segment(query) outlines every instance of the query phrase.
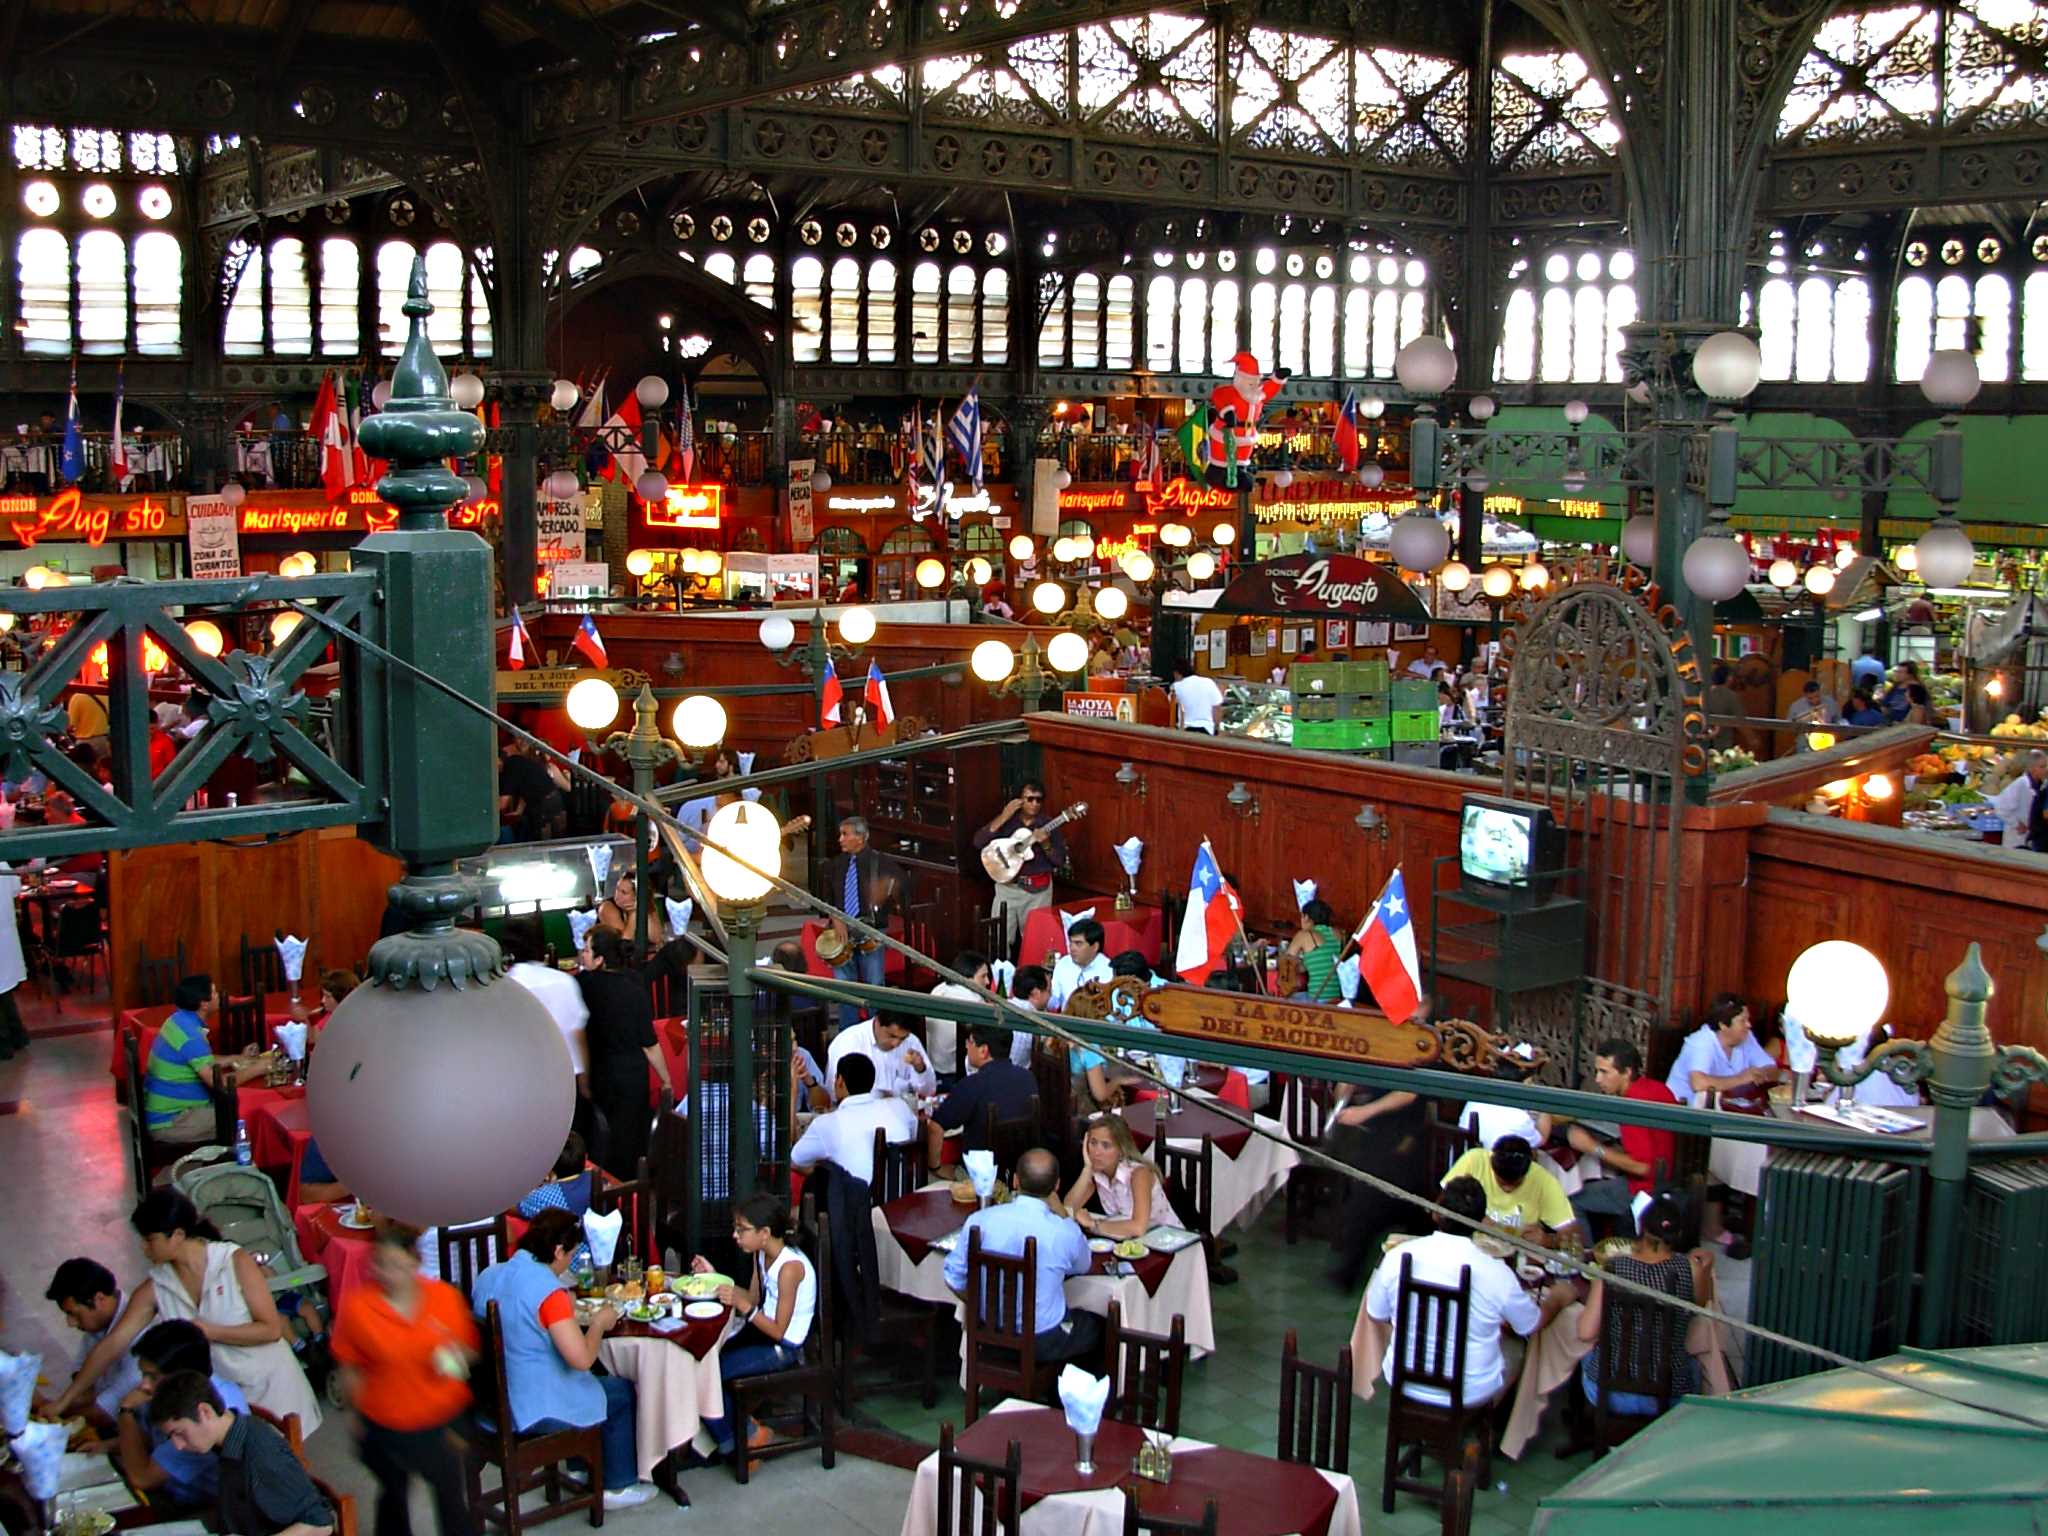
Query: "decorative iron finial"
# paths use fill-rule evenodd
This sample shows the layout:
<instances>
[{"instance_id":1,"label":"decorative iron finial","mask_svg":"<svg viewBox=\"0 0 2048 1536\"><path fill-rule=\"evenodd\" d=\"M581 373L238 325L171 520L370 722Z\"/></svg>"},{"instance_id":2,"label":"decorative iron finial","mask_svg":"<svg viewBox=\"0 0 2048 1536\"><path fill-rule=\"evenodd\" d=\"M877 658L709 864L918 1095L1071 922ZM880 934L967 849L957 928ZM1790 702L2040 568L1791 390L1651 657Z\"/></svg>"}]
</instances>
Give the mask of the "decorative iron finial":
<instances>
[{"instance_id":1,"label":"decorative iron finial","mask_svg":"<svg viewBox=\"0 0 2048 1536\"><path fill-rule=\"evenodd\" d=\"M458 875L412 872L388 890L389 899L415 926L379 939L370 950L366 980L398 990L415 989L430 993L444 983L457 990L490 982L506 970L500 945L484 932L456 927L456 918L476 902L475 882Z\"/></svg>"},{"instance_id":2,"label":"decorative iron finial","mask_svg":"<svg viewBox=\"0 0 2048 1536\"><path fill-rule=\"evenodd\" d=\"M425 320L434 310L428 299L424 257L415 257L403 310L409 319L409 332L392 376L390 397L383 409L364 422L360 436L366 452L389 461L392 470L377 482L378 493L398 510L400 531L423 532L445 526L445 512L468 495L464 480L445 467L445 459L474 455L483 447L484 427L474 414L458 409L450 396L448 376L427 339Z\"/></svg>"},{"instance_id":3,"label":"decorative iron finial","mask_svg":"<svg viewBox=\"0 0 2048 1536\"><path fill-rule=\"evenodd\" d=\"M1995 990L1995 983L1982 963L1979 943L1973 941L1968 947L1964 959L1945 979L1945 992L1954 1001L1966 1004L1982 1004L1988 1002Z\"/></svg>"}]
</instances>

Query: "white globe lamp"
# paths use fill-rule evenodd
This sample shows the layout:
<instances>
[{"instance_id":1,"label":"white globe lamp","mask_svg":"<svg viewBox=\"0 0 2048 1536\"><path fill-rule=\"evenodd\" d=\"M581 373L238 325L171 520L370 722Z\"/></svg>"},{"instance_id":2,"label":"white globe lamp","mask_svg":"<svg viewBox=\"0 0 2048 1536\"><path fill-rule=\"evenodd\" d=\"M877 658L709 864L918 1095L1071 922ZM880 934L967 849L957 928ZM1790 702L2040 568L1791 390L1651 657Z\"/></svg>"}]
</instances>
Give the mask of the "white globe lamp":
<instances>
[{"instance_id":1,"label":"white globe lamp","mask_svg":"<svg viewBox=\"0 0 2048 1536\"><path fill-rule=\"evenodd\" d=\"M1627 519L1621 533L1621 551L1627 560L1640 567L1647 567L1654 561L1656 534L1655 518L1648 514L1638 514Z\"/></svg>"},{"instance_id":2,"label":"white globe lamp","mask_svg":"<svg viewBox=\"0 0 2048 1536\"><path fill-rule=\"evenodd\" d=\"M1760 351L1755 341L1739 331L1724 331L1706 339L1694 354L1693 371L1695 383L1711 400L1731 403L1741 401L1754 391L1760 379L1762 363Z\"/></svg>"},{"instance_id":3,"label":"white globe lamp","mask_svg":"<svg viewBox=\"0 0 2048 1536\"><path fill-rule=\"evenodd\" d=\"M1768 568L1768 579L1773 586L1780 589L1789 589L1799 581L1799 572L1796 563L1788 558L1781 557L1774 560Z\"/></svg>"},{"instance_id":4,"label":"white globe lamp","mask_svg":"<svg viewBox=\"0 0 2048 1536\"><path fill-rule=\"evenodd\" d=\"M550 398L550 406L558 414L565 413L573 409L580 398L580 388L574 381L564 378L558 378L553 382Z\"/></svg>"},{"instance_id":5,"label":"white globe lamp","mask_svg":"<svg viewBox=\"0 0 2048 1536\"><path fill-rule=\"evenodd\" d=\"M1967 351L1960 349L1941 349L1932 354L1920 381L1921 392L1930 403L1944 410L1956 410L1968 406L1981 390L1981 375L1975 358Z\"/></svg>"},{"instance_id":6,"label":"white globe lamp","mask_svg":"<svg viewBox=\"0 0 2048 1536\"><path fill-rule=\"evenodd\" d=\"M617 690L609 680L599 677L587 677L573 684L565 697L565 708L572 722L587 732L596 732L612 724L617 717L620 706L620 697Z\"/></svg>"},{"instance_id":7,"label":"white globe lamp","mask_svg":"<svg viewBox=\"0 0 2048 1536\"><path fill-rule=\"evenodd\" d=\"M773 652L784 652L793 644L795 635L794 624L787 616L772 615L762 621L758 630L758 637L763 647Z\"/></svg>"},{"instance_id":8,"label":"white globe lamp","mask_svg":"<svg viewBox=\"0 0 2048 1536\"><path fill-rule=\"evenodd\" d=\"M1083 636L1073 630L1065 630L1053 636L1046 646L1045 654L1047 662L1054 670L1069 674L1078 672L1086 667L1089 657L1089 646Z\"/></svg>"},{"instance_id":9,"label":"white globe lamp","mask_svg":"<svg viewBox=\"0 0 2048 1536\"><path fill-rule=\"evenodd\" d=\"M1462 561L1452 560L1445 564L1438 573L1438 581L1444 591L1454 593L1462 593L1470 587L1473 578L1470 569Z\"/></svg>"},{"instance_id":10,"label":"white globe lamp","mask_svg":"<svg viewBox=\"0 0 2048 1536\"><path fill-rule=\"evenodd\" d=\"M757 802L742 799L717 810L706 826L699 864L705 880L722 901L743 905L763 900L773 887L770 877L781 875L781 828L772 811Z\"/></svg>"},{"instance_id":11,"label":"white globe lamp","mask_svg":"<svg viewBox=\"0 0 2048 1536\"><path fill-rule=\"evenodd\" d=\"M464 410L473 410L483 401L485 389L482 379L474 373L465 371L456 374L450 381L450 398L457 407Z\"/></svg>"},{"instance_id":12,"label":"white globe lamp","mask_svg":"<svg viewBox=\"0 0 2048 1536\"><path fill-rule=\"evenodd\" d=\"M1936 519L1912 548L1918 575L1925 584L1935 587L1951 587L1959 585L1968 578L1974 568L1976 556L1973 544L1959 523L1950 515Z\"/></svg>"},{"instance_id":13,"label":"white globe lamp","mask_svg":"<svg viewBox=\"0 0 2048 1536\"><path fill-rule=\"evenodd\" d=\"M1450 346L1439 337L1424 335L1416 338L1400 349L1395 359L1396 377L1405 391L1422 399L1441 396L1452 384L1456 375L1456 357Z\"/></svg>"},{"instance_id":14,"label":"white globe lamp","mask_svg":"<svg viewBox=\"0 0 2048 1536\"><path fill-rule=\"evenodd\" d=\"M635 398L643 409L658 410L668 402L670 391L667 382L655 374L641 377L634 387Z\"/></svg>"},{"instance_id":15,"label":"white globe lamp","mask_svg":"<svg viewBox=\"0 0 2048 1536\"><path fill-rule=\"evenodd\" d=\"M1390 531L1390 549L1402 569L1418 573L1430 571L1442 564L1450 550L1449 532L1437 517L1422 512L1412 512L1395 520Z\"/></svg>"},{"instance_id":16,"label":"white globe lamp","mask_svg":"<svg viewBox=\"0 0 2048 1536\"><path fill-rule=\"evenodd\" d=\"M1749 554L1737 540L1724 534L1707 533L1697 538L1685 552L1682 563L1682 576L1688 588L1696 595L1709 602L1725 601L1737 595L1747 585L1750 569Z\"/></svg>"},{"instance_id":17,"label":"white globe lamp","mask_svg":"<svg viewBox=\"0 0 2048 1536\"><path fill-rule=\"evenodd\" d=\"M877 629L877 620L872 611L864 607L855 606L843 611L836 622L841 638L850 646L861 646L873 639Z\"/></svg>"},{"instance_id":18,"label":"white globe lamp","mask_svg":"<svg viewBox=\"0 0 2048 1536\"><path fill-rule=\"evenodd\" d=\"M1833 568L1825 564L1819 564L1809 569L1804 575L1804 585L1807 591L1816 596L1825 596L1834 590L1837 579Z\"/></svg>"},{"instance_id":19,"label":"white globe lamp","mask_svg":"<svg viewBox=\"0 0 2048 1536\"><path fill-rule=\"evenodd\" d=\"M1129 611L1129 597L1120 587L1105 587L1094 595L1094 610L1099 617L1113 621L1123 618Z\"/></svg>"},{"instance_id":20,"label":"white globe lamp","mask_svg":"<svg viewBox=\"0 0 2048 1536\"><path fill-rule=\"evenodd\" d=\"M1031 604L1036 611L1049 616L1058 614L1066 607L1067 595L1063 586L1057 581L1047 580L1036 583L1031 592Z\"/></svg>"},{"instance_id":21,"label":"white globe lamp","mask_svg":"<svg viewBox=\"0 0 2048 1536\"><path fill-rule=\"evenodd\" d=\"M1208 581L1216 574L1217 564L1214 555L1206 550L1199 550L1190 556L1186 563L1186 571L1191 580L1198 583Z\"/></svg>"},{"instance_id":22,"label":"white globe lamp","mask_svg":"<svg viewBox=\"0 0 2048 1536\"><path fill-rule=\"evenodd\" d=\"M999 683L1009 676L1015 665L1015 652L1005 641L991 638L976 645L970 656L970 669L977 679L989 684Z\"/></svg>"},{"instance_id":23,"label":"white globe lamp","mask_svg":"<svg viewBox=\"0 0 2048 1536\"><path fill-rule=\"evenodd\" d=\"M1813 945L1797 956L1787 975L1786 1010L1815 1044L1825 1049L1843 1047L1863 1039L1882 1018L1889 1003L1889 981L1883 964L1867 949L1850 941L1830 940Z\"/></svg>"},{"instance_id":24,"label":"white globe lamp","mask_svg":"<svg viewBox=\"0 0 2048 1536\"><path fill-rule=\"evenodd\" d=\"M677 739L686 748L701 751L714 747L724 739L728 724L727 712L719 700L708 695L690 695L678 702L672 716L672 725Z\"/></svg>"}]
</instances>

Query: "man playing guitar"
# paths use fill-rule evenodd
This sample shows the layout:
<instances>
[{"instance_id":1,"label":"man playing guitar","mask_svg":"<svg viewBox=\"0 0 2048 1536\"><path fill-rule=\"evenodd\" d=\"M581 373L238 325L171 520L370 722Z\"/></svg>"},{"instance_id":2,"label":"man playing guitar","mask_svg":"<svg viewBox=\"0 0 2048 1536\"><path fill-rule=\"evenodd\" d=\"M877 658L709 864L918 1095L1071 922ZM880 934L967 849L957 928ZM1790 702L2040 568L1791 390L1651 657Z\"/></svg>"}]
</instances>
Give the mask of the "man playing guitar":
<instances>
[{"instance_id":1,"label":"man playing guitar","mask_svg":"<svg viewBox=\"0 0 2048 1536\"><path fill-rule=\"evenodd\" d=\"M1063 833L1056 827L1037 841L1031 856L1012 882L995 884L992 911L1003 919L1005 953L1010 952L1021 935L1029 911L1052 905L1054 873L1067 862L1068 853ZM993 841L1047 821L1044 784L1036 780L1026 780L994 819L976 833L972 845L979 852Z\"/></svg>"},{"instance_id":2,"label":"man playing guitar","mask_svg":"<svg viewBox=\"0 0 2048 1536\"><path fill-rule=\"evenodd\" d=\"M838 830L840 854L827 863L820 896L849 916L883 929L903 887L902 870L892 859L869 846L869 827L862 816L843 817ZM850 938L845 922L835 917L831 924L831 943L819 940L820 958L832 963L836 977L878 986L884 982L885 953L878 941ZM840 1004L841 1028L849 1028L860 1021L862 1010L857 1004Z\"/></svg>"}]
</instances>

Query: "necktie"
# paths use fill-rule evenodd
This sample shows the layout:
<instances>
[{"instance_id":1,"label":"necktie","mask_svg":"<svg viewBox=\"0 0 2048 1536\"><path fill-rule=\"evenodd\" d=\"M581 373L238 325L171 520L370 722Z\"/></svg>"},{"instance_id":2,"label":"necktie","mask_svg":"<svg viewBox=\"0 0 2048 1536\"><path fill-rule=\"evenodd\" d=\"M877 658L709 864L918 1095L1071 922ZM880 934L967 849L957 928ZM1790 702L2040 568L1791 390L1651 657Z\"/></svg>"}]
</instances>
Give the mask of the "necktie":
<instances>
[{"instance_id":1,"label":"necktie","mask_svg":"<svg viewBox=\"0 0 2048 1536\"><path fill-rule=\"evenodd\" d=\"M849 856L842 895L842 909L848 916L857 917L861 914L857 858Z\"/></svg>"}]
</instances>

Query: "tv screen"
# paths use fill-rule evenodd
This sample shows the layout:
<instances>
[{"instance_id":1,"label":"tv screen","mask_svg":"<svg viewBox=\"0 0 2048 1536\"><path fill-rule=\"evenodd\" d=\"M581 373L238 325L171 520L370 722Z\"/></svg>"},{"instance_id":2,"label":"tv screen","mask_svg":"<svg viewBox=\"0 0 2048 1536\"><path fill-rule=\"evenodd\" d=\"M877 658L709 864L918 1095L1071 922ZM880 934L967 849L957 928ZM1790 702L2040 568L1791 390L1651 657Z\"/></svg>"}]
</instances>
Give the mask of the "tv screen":
<instances>
[{"instance_id":1,"label":"tv screen","mask_svg":"<svg viewBox=\"0 0 2048 1536\"><path fill-rule=\"evenodd\" d=\"M1540 807L1468 798L1462 808L1460 846L1460 870L1466 880L1492 886L1527 889L1537 873L1536 866L1542 844L1538 821L1547 815Z\"/></svg>"}]
</instances>

